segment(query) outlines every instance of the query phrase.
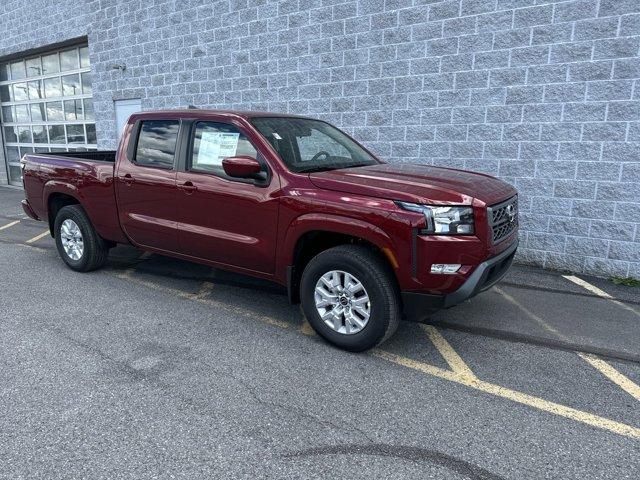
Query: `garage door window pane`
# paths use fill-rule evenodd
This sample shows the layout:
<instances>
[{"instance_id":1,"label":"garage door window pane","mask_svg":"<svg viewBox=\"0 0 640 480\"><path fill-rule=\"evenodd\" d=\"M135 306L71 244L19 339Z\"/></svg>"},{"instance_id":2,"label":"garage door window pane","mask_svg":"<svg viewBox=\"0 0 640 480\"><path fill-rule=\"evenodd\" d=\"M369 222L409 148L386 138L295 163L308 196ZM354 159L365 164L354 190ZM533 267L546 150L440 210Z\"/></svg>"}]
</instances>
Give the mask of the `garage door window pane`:
<instances>
[{"instance_id":1,"label":"garage door window pane","mask_svg":"<svg viewBox=\"0 0 640 480\"><path fill-rule=\"evenodd\" d=\"M62 112L62 102L48 102L47 105L47 121L49 122L59 120L64 120L64 115Z\"/></svg>"},{"instance_id":2,"label":"garage door window pane","mask_svg":"<svg viewBox=\"0 0 640 480\"><path fill-rule=\"evenodd\" d=\"M13 101L12 100L12 93L11 95L12 90L10 85L0 85L0 101L5 102Z\"/></svg>"},{"instance_id":3,"label":"garage door window pane","mask_svg":"<svg viewBox=\"0 0 640 480\"><path fill-rule=\"evenodd\" d=\"M83 117L82 112L82 100L66 100L64 103L65 119L69 121L78 120L82 120Z\"/></svg>"},{"instance_id":4,"label":"garage door window pane","mask_svg":"<svg viewBox=\"0 0 640 480\"><path fill-rule=\"evenodd\" d=\"M17 143L18 139L17 132L17 127L4 127L4 138L7 143Z\"/></svg>"},{"instance_id":5,"label":"garage door window pane","mask_svg":"<svg viewBox=\"0 0 640 480\"><path fill-rule=\"evenodd\" d=\"M42 70L40 57L35 57L26 60L26 73L27 77L34 77L42 75Z\"/></svg>"},{"instance_id":6,"label":"garage door window pane","mask_svg":"<svg viewBox=\"0 0 640 480\"><path fill-rule=\"evenodd\" d=\"M40 99L44 98L44 93L42 87L42 83L40 80L28 82L28 90L29 98L33 100Z\"/></svg>"},{"instance_id":7,"label":"garage door window pane","mask_svg":"<svg viewBox=\"0 0 640 480\"><path fill-rule=\"evenodd\" d=\"M74 50L69 50L60 52L61 71L65 71L74 70L79 68L78 59L78 53L76 49L72 49Z\"/></svg>"},{"instance_id":8,"label":"garage door window pane","mask_svg":"<svg viewBox=\"0 0 640 480\"><path fill-rule=\"evenodd\" d=\"M57 144L66 144L66 139L65 134L64 125L49 125L48 128L49 139L50 143Z\"/></svg>"},{"instance_id":9,"label":"garage door window pane","mask_svg":"<svg viewBox=\"0 0 640 480\"><path fill-rule=\"evenodd\" d=\"M76 74L72 75L62 76L63 94L65 96L71 96L80 95L82 92L80 86L80 79L79 75Z\"/></svg>"},{"instance_id":10,"label":"garage door window pane","mask_svg":"<svg viewBox=\"0 0 640 480\"><path fill-rule=\"evenodd\" d=\"M92 92L92 76L91 72L86 72L81 74L82 82L82 92L85 94L91 94Z\"/></svg>"},{"instance_id":11,"label":"garage door window pane","mask_svg":"<svg viewBox=\"0 0 640 480\"><path fill-rule=\"evenodd\" d=\"M32 140L31 131L30 127L18 127L18 141L21 143L32 143Z\"/></svg>"},{"instance_id":12,"label":"garage door window pane","mask_svg":"<svg viewBox=\"0 0 640 480\"><path fill-rule=\"evenodd\" d=\"M84 115L86 120L95 120L94 110L93 105L93 103L91 99L85 99L83 103L84 103Z\"/></svg>"},{"instance_id":13,"label":"garage door window pane","mask_svg":"<svg viewBox=\"0 0 640 480\"><path fill-rule=\"evenodd\" d=\"M20 159L19 148L14 146L7 146L5 150L6 152L7 158L7 162L13 163L15 162L19 162Z\"/></svg>"},{"instance_id":14,"label":"garage door window pane","mask_svg":"<svg viewBox=\"0 0 640 480\"><path fill-rule=\"evenodd\" d=\"M27 104L25 104L15 106L16 120L18 123L27 123L31 121L29 113L29 107Z\"/></svg>"},{"instance_id":15,"label":"garage door window pane","mask_svg":"<svg viewBox=\"0 0 640 480\"><path fill-rule=\"evenodd\" d=\"M53 53L53 54L42 56L42 62L43 74L48 74L57 73L60 71L58 53Z\"/></svg>"},{"instance_id":16,"label":"garage door window pane","mask_svg":"<svg viewBox=\"0 0 640 480\"><path fill-rule=\"evenodd\" d=\"M9 64L5 64L0 66L0 81L6 81L10 79L10 66Z\"/></svg>"},{"instance_id":17,"label":"garage door window pane","mask_svg":"<svg viewBox=\"0 0 640 480\"><path fill-rule=\"evenodd\" d=\"M80 55L80 64L81 68L85 68L90 66L89 58L89 51L88 47L82 47L79 49Z\"/></svg>"},{"instance_id":18,"label":"garage door window pane","mask_svg":"<svg viewBox=\"0 0 640 480\"><path fill-rule=\"evenodd\" d=\"M27 84L25 83L17 83L13 85L14 97L14 101L23 101L28 100L28 93Z\"/></svg>"},{"instance_id":19,"label":"garage door window pane","mask_svg":"<svg viewBox=\"0 0 640 480\"><path fill-rule=\"evenodd\" d=\"M44 103L35 103L30 106L32 121L36 122L41 121L46 121L46 117L45 112Z\"/></svg>"},{"instance_id":20,"label":"garage door window pane","mask_svg":"<svg viewBox=\"0 0 640 480\"><path fill-rule=\"evenodd\" d=\"M11 123L15 121L15 115L14 117L13 107L9 106L3 106L2 109L2 122L5 123Z\"/></svg>"},{"instance_id":21,"label":"garage door window pane","mask_svg":"<svg viewBox=\"0 0 640 480\"><path fill-rule=\"evenodd\" d=\"M95 144L97 143L96 132L95 124L86 124L86 139L88 144Z\"/></svg>"},{"instance_id":22,"label":"garage door window pane","mask_svg":"<svg viewBox=\"0 0 640 480\"><path fill-rule=\"evenodd\" d=\"M67 143L85 143L84 126L81 124L76 124L72 125L66 125L67 131Z\"/></svg>"},{"instance_id":23,"label":"garage door window pane","mask_svg":"<svg viewBox=\"0 0 640 480\"><path fill-rule=\"evenodd\" d=\"M11 72L12 80L16 80L25 78L26 74L25 65L23 61L19 61L11 63Z\"/></svg>"},{"instance_id":24,"label":"garage door window pane","mask_svg":"<svg viewBox=\"0 0 640 480\"><path fill-rule=\"evenodd\" d=\"M33 142L36 143L48 143L47 134L46 129L44 125L35 125L32 127L33 135Z\"/></svg>"},{"instance_id":25,"label":"garage door window pane","mask_svg":"<svg viewBox=\"0 0 640 480\"><path fill-rule=\"evenodd\" d=\"M55 98L61 96L62 92L60 81L60 77L52 77L54 78L45 79L44 84L45 94L47 98Z\"/></svg>"}]
</instances>

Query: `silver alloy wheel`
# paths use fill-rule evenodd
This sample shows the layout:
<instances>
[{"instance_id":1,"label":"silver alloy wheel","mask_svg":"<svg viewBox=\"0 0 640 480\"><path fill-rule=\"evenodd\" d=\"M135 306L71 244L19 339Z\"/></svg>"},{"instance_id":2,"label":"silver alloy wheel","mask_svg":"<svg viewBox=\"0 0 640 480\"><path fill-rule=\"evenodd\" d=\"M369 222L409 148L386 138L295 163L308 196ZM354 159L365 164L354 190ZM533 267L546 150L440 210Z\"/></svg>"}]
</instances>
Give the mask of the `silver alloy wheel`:
<instances>
[{"instance_id":1,"label":"silver alloy wheel","mask_svg":"<svg viewBox=\"0 0 640 480\"><path fill-rule=\"evenodd\" d=\"M65 219L61 225L60 230L61 242L67 256L71 259L77 261L82 257L84 251L84 247L82 234L77 224L71 219Z\"/></svg>"},{"instance_id":2,"label":"silver alloy wheel","mask_svg":"<svg viewBox=\"0 0 640 480\"><path fill-rule=\"evenodd\" d=\"M368 294L361 282L353 275L344 271L334 270L322 275L316 284L314 297L317 311L324 323L336 332L349 335L359 333L367 324L370 316L371 304Z\"/></svg>"}]
</instances>

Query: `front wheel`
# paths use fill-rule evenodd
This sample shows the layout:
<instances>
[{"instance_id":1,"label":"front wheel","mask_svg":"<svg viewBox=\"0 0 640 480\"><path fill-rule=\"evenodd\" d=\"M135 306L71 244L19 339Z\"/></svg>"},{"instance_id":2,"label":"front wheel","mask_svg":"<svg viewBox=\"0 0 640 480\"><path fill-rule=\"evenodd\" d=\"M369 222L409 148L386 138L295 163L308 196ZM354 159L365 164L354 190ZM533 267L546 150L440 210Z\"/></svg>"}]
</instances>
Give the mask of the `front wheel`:
<instances>
[{"instance_id":1,"label":"front wheel","mask_svg":"<svg viewBox=\"0 0 640 480\"><path fill-rule=\"evenodd\" d=\"M67 265L75 271L86 272L100 268L106 261L109 249L103 239L98 235L81 206L77 205L71 205L61 208L55 219L54 230L56 246L60 256Z\"/></svg>"},{"instance_id":2,"label":"front wheel","mask_svg":"<svg viewBox=\"0 0 640 480\"><path fill-rule=\"evenodd\" d=\"M398 291L393 273L380 256L367 247L355 245L341 245L322 252L312 259L305 268L301 280L301 297L302 307L307 319L316 332L332 344L349 351L362 351L373 347L383 342L395 332L400 318Z\"/></svg>"}]
</instances>

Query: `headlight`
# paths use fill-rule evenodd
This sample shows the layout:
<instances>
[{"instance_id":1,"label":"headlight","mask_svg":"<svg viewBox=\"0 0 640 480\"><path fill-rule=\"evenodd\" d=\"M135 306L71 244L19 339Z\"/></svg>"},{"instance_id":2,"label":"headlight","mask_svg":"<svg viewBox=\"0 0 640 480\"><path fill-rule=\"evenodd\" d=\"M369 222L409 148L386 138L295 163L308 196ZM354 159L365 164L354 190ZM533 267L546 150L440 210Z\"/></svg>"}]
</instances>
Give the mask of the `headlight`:
<instances>
[{"instance_id":1,"label":"headlight","mask_svg":"<svg viewBox=\"0 0 640 480\"><path fill-rule=\"evenodd\" d=\"M433 206L416 204L404 202L396 202L397 205L406 210L422 213L425 217L426 223L426 227L422 233L430 234L451 235L469 235L474 233L474 226L473 211L472 207L464 206Z\"/></svg>"}]
</instances>

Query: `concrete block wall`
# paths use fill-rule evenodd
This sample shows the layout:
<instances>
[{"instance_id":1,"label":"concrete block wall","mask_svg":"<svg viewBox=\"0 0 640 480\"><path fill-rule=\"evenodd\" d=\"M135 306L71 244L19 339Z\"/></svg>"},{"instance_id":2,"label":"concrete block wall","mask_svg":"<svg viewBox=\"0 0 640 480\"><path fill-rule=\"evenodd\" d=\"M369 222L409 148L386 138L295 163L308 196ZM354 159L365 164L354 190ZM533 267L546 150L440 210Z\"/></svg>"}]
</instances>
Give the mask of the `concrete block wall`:
<instances>
[{"instance_id":1,"label":"concrete block wall","mask_svg":"<svg viewBox=\"0 0 640 480\"><path fill-rule=\"evenodd\" d=\"M26 31L0 39L0 54L30 43L40 43L84 29L89 36L100 147L115 147L114 98L141 98L145 109L182 107L190 104L213 108L237 108L291 112L324 118L347 130L386 160L443 165L491 173L515 185L520 191L521 248L518 260L545 267L604 275L640 276L640 2L636 0L287 0L155 1L93 0L77 6L81 21L64 14L57 27L42 34L30 20ZM9 15L18 22L22 11L14 0L15 10L0 15L3 27ZM127 65L124 71L113 69L114 63Z\"/></svg>"}]
</instances>

